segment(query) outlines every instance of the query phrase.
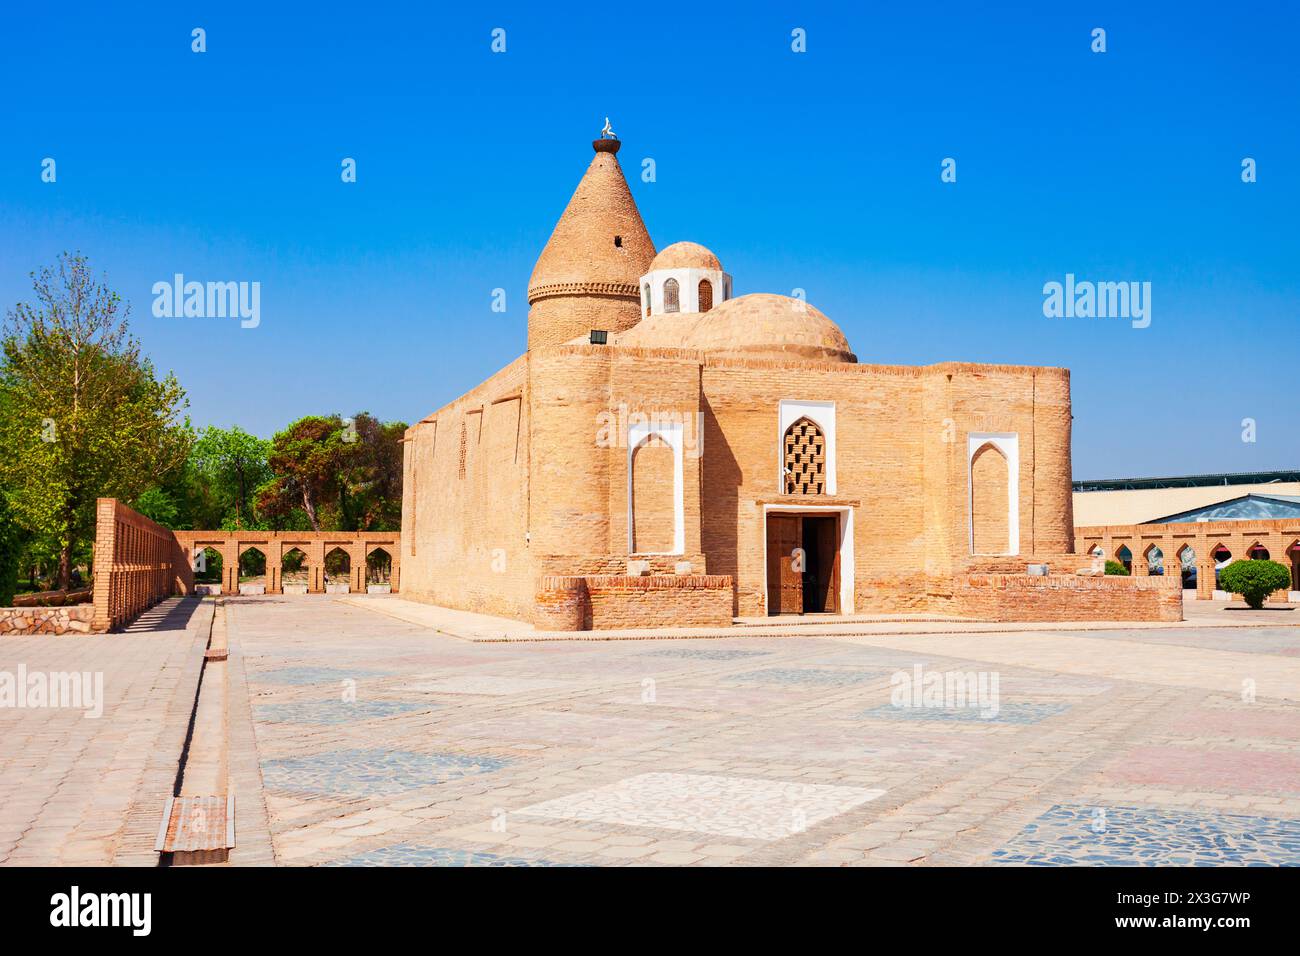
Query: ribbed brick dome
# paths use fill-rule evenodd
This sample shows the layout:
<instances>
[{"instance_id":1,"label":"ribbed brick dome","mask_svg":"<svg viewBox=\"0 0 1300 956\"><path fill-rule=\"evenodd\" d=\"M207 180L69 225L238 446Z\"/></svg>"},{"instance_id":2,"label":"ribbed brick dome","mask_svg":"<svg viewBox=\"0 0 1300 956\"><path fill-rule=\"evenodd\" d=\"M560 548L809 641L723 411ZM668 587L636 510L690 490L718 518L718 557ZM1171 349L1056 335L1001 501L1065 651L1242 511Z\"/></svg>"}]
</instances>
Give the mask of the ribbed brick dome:
<instances>
[{"instance_id":1,"label":"ribbed brick dome","mask_svg":"<svg viewBox=\"0 0 1300 956\"><path fill-rule=\"evenodd\" d=\"M812 359L846 362L857 362L846 338L836 324L816 308L800 300L775 294L758 293L741 296L722 302L711 311L701 315L681 340L680 347L722 355L731 354L752 357L782 357L795 356Z\"/></svg>"},{"instance_id":2,"label":"ribbed brick dome","mask_svg":"<svg viewBox=\"0 0 1300 956\"><path fill-rule=\"evenodd\" d=\"M650 266L650 271L662 269L687 268L722 271L721 263L714 253L702 245L692 242L685 241L674 243L666 247L656 255Z\"/></svg>"}]
</instances>

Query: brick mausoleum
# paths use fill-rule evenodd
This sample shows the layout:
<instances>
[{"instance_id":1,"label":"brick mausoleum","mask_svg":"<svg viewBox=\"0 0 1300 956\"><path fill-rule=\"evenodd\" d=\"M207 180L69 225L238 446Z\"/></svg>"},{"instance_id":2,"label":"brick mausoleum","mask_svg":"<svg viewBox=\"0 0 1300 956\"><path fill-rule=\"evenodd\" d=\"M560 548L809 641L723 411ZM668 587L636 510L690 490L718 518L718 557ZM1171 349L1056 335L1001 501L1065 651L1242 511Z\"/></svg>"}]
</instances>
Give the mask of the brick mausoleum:
<instances>
[{"instance_id":1,"label":"brick mausoleum","mask_svg":"<svg viewBox=\"0 0 1300 956\"><path fill-rule=\"evenodd\" d=\"M1075 574L1089 562L1072 551L1070 382L1067 369L949 363L918 367L860 364L838 325L803 300L765 293L733 296L732 279L713 252L695 243L677 242L657 253L617 162L618 139L597 139L594 157L535 266L529 285L528 351L477 387L413 426L406 433L402 539L403 595L442 605L529 620L546 629L728 624L735 615L943 613L994 620L1181 619L1181 593L1160 579L1111 579ZM1029 575L1030 563L1048 563L1051 575Z\"/></svg>"}]
</instances>

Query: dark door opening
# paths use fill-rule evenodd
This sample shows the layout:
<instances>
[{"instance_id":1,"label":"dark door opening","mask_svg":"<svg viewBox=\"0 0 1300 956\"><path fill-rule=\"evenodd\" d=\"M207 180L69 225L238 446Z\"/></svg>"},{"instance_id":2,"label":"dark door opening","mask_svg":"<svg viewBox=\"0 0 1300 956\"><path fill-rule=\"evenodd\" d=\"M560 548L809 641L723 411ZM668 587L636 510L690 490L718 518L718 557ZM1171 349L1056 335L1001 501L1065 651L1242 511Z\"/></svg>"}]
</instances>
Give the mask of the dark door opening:
<instances>
[{"instance_id":1,"label":"dark door opening","mask_svg":"<svg viewBox=\"0 0 1300 956\"><path fill-rule=\"evenodd\" d=\"M839 519L837 515L802 518L802 536L806 558L806 565L803 575L803 613L837 613L839 609L838 603L839 577L838 559Z\"/></svg>"},{"instance_id":2,"label":"dark door opening","mask_svg":"<svg viewBox=\"0 0 1300 956\"><path fill-rule=\"evenodd\" d=\"M839 613L840 570L839 565L839 515L770 514L767 518L767 590L769 614Z\"/></svg>"}]
</instances>

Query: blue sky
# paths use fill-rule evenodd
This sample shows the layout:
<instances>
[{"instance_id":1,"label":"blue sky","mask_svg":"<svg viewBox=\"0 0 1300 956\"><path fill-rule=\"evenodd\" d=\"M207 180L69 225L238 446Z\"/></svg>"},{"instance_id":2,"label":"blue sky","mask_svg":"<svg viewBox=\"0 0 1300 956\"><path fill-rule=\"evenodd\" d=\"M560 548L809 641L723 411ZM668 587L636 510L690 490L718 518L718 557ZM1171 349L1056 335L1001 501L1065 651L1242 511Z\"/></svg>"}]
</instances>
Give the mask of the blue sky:
<instances>
[{"instance_id":1,"label":"blue sky","mask_svg":"<svg viewBox=\"0 0 1300 956\"><path fill-rule=\"evenodd\" d=\"M795 4L504 4L379 6L314 4L293 12L259 4L11 5L0 45L0 305L30 299L29 272L66 249L83 251L133 306L133 329L158 367L175 371L189 392L193 421L271 433L302 413L367 409L387 419L416 420L472 386L524 350L529 271L591 156L590 144L608 113L624 144L620 157L656 246L688 238L713 248L735 279L735 293L805 289L809 301L840 323L862 362L912 364L957 360L1069 366L1073 373L1075 478L1300 467L1300 202L1300 65L1293 48L1300 17L1290 5L1083 3L865 5ZM191 279L261 282L261 326L242 330L234 319L154 318L150 287L179 271ZM1096 281L1151 281L1151 327L1135 330L1126 319L1044 318L1042 284L1069 274ZM357 159L358 183L340 182L341 158ZM1258 160L1258 183L1241 183L1242 158ZM208 52L191 53L191 28L206 28ZM1107 29L1107 53L1090 52L1092 28ZM57 183L40 182L42 158L57 160ZM957 183L939 181L944 157L957 159ZM639 180L642 157L656 160L657 182ZM506 54L489 51L494 27L506 29ZM792 53L790 31L807 30L807 53ZM507 313L490 310L493 288L507 289ZM1242 442L1242 418L1256 419L1257 441Z\"/></svg>"}]
</instances>

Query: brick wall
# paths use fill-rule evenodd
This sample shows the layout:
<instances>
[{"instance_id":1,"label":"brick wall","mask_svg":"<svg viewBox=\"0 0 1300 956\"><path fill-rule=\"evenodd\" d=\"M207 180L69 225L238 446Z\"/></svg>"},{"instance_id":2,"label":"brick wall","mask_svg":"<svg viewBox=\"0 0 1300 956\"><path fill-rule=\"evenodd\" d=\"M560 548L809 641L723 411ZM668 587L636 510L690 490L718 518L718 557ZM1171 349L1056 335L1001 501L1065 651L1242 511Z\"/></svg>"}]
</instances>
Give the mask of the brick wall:
<instances>
[{"instance_id":1,"label":"brick wall","mask_svg":"<svg viewBox=\"0 0 1300 956\"><path fill-rule=\"evenodd\" d=\"M970 573L959 581L956 598L959 613L986 621L1182 621L1182 588L1161 577L1082 576L1070 574L1034 576L1020 574Z\"/></svg>"},{"instance_id":2,"label":"brick wall","mask_svg":"<svg viewBox=\"0 0 1300 956\"><path fill-rule=\"evenodd\" d=\"M173 532L111 498L99 498L97 504L97 513L93 568L94 573L92 631L102 632L123 627L142 612L167 597L192 590L193 574L187 556Z\"/></svg>"},{"instance_id":3,"label":"brick wall","mask_svg":"<svg viewBox=\"0 0 1300 956\"><path fill-rule=\"evenodd\" d=\"M532 614L534 591L533 563L529 542L529 422L528 356L521 357L478 387L408 429L404 446L402 589L404 597L472 611L529 619Z\"/></svg>"},{"instance_id":4,"label":"brick wall","mask_svg":"<svg viewBox=\"0 0 1300 956\"><path fill-rule=\"evenodd\" d=\"M723 627L731 625L732 581L728 576L707 575L639 576L603 575L599 576L543 576L537 595L534 624L542 630L591 630L633 628L703 627Z\"/></svg>"}]
</instances>

